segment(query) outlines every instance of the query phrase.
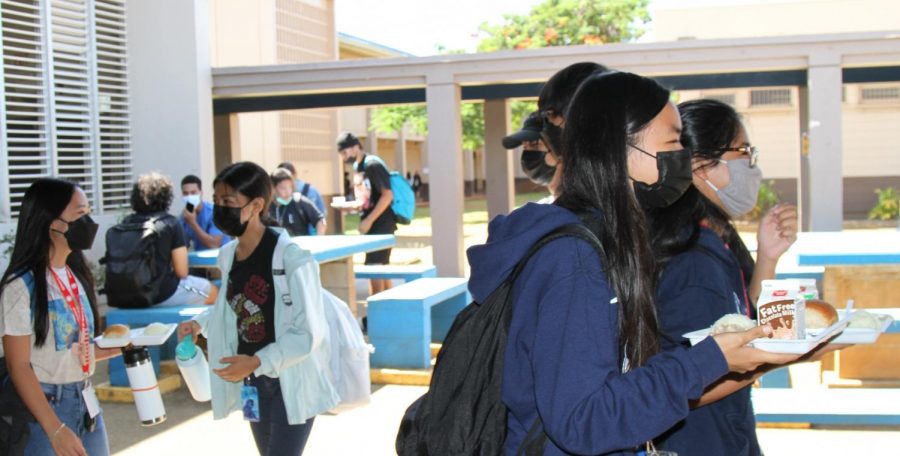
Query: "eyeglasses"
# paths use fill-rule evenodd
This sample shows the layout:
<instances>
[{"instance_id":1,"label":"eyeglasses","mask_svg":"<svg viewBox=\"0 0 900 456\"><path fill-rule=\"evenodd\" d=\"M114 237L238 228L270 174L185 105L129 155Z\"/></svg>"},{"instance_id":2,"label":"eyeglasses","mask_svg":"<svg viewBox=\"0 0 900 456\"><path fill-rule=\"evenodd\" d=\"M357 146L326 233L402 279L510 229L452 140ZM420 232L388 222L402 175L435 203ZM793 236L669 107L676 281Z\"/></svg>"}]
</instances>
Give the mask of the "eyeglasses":
<instances>
[{"instance_id":1,"label":"eyeglasses","mask_svg":"<svg viewBox=\"0 0 900 456\"><path fill-rule=\"evenodd\" d=\"M741 154L749 157L749 164L751 168L755 167L757 165L759 156L759 150L754 146L742 146L740 147L726 148L718 150L721 152L740 152Z\"/></svg>"}]
</instances>

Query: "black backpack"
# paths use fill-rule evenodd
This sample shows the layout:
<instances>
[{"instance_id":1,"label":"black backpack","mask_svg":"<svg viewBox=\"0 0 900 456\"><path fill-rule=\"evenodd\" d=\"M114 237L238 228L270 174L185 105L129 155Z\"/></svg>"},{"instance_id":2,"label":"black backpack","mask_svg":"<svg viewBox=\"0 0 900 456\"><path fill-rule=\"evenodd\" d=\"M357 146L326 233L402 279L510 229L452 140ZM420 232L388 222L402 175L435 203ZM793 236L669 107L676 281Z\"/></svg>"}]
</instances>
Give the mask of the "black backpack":
<instances>
[{"instance_id":1,"label":"black backpack","mask_svg":"<svg viewBox=\"0 0 900 456\"><path fill-rule=\"evenodd\" d=\"M507 409L500 399L506 341L512 313L511 296L514 283L532 255L549 242L564 237L576 237L587 241L597 250L602 252L599 239L583 224L571 224L556 229L538 241L517 264L506 280L481 303L473 303L462 310L455 319L437 357L429 390L408 408L402 420L396 441L396 451L400 456L445 455L499 455L503 453L507 424ZM546 439L540 419L536 419L516 454L543 454Z\"/></svg>"},{"instance_id":2,"label":"black backpack","mask_svg":"<svg viewBox=\"0 0 900 456\"><path fill-rule=\"evenodd\" d=\"M108 298L108 304L113 307L124 308L145 308L151 306L158 295L167 267L157 264L159 260L156 255L160 232L165 226L163 219L173 216L165 214L139 222L124 222L111 227L106 234L106 256L100 261L106 266L106 275L104 291Z\"/></svg>"}]
</instances>

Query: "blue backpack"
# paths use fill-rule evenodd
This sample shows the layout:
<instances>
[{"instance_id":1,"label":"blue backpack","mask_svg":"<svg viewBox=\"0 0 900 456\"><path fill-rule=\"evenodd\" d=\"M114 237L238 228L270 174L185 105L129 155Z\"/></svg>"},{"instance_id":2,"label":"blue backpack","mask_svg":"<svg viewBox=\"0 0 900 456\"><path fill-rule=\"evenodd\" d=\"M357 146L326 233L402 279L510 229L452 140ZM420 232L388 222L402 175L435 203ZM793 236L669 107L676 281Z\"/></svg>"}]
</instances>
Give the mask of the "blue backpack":
<instances>
[{"instance_id":1,"label":"blue backpack","mask_svg":"<svg viewBox=\"0 0 900 456\"><path fill-rule=\"evenodd\" d=\"M390 181L390 185L393 196L391 208L395 215L395 221L400 224L409 225L414 216L416 205L415 194L411 186L399 172L389 170ZM367 166L367 161L370 159L374 160L388 170L388 168L384 161L379 157L371 155L365 155L363 166Z\"/></svg>"}]
</instances>

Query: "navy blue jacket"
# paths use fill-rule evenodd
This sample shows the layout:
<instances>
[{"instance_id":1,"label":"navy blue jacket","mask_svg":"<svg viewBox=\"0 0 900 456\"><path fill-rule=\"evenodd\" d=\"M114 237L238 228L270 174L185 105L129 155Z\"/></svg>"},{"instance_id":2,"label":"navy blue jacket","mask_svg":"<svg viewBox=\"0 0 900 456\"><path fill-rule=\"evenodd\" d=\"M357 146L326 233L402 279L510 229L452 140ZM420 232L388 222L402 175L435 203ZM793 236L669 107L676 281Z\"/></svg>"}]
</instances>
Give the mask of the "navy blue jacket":
<instances>
[{"instance_id":1,"label":"navy blue jacket","mask_svg":"<svg viewBox=\"0 0 900 456\"><path fill-rule=\"evenodd\" d=\"M688 332L710 326L723 315L733 313L747 314L748 306L745 297L745 288L737 259L714 232L702 227L697 247L674 257L665 267L657 291L658 316L663 337L661 342L664 350L677 350L690 344L680 335ZM714 403L692 410L686 419L665 434L659 441L657 448L676 452L680 455L741 456L762 454L756 435L755 421L748 386Z\"/></svg>"},{"instance_id":2,"label":"navy blue jacket","mask_svg":"<svg viewBox=\"0 0 900 456\"><path fill-rule=\"evenodd\" d=\"M539 414L549 439L545 454L601 454L630 449L663 432L688 415L688 401L700 396L705 387L726 373L728 367L718 346L710 339L689 350L679 350L657 355L644 366L622 374L617 331L617 306L597 253L587 242L574 238L563 238L551 242L533 256L513 287L513 312L506 349L501 396L508 410L506 453L513 455ZM472 273L469 288L475 300L482 301L502 283L531 246L546 234L563 225L581 222L572 212L554 205L529 204L505 216L498 216L490 223L488 243L467 250Z\"/></svg>"}]
</instances>

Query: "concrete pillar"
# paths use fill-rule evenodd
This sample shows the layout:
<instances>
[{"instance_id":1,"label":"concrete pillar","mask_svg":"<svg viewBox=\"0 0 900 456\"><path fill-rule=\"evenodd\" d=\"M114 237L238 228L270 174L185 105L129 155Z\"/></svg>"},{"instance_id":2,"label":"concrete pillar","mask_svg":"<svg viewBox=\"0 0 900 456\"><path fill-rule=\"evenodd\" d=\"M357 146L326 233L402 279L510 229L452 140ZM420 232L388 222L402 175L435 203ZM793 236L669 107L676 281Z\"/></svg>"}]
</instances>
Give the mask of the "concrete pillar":
<instances>
[{"instance_id":1,"label":"concrete pillar","mask_svg":"<svg viewBox=\"0 0 900 456\"><path fill-rule=\"evenodd\" d=\"M427 82L426 95L428 123L428 141L429 193L432 221L432 241L433 259L440 276L463 277L464 270L463 217L464 206L463 191L463 165L461 150L462 139L460 108L461 96L460 87L449 77L438 74L430 75Z\"/></svg>"},{"instance_id":2,"label":"concrete pillar","mask_svg":"<svg viewBox=\"0 0 900 456\"><path fill-rule=\"evenodd\" d=\"M365 153L373 155L378 155L378 144L377 133L371 122L372 114L372 108L366 108L366 126L367 136L364 145L363 145Z\"/></svg>"},{"instance_id":3,"label":"concrete pillar","mask_svg":"<svg viewBox=\"0 0 900 456\"><path fill-rule=\"evenodd\" d=\"M395 147L395 170L399 172L405 179L408 169L407 160L406 137L404 129L401 129L397 134L397 139Z\"/></svg>"},{"instance_id":4,"label":"concrete pillar","mask_svg":"<svg viewBox=\"0 0 900 456\"><path fill-rule=\"evenodd\" d=\"M176 183L186 174L196 174L204 183L213 181L215 156L213 142L212 83L210 60L209 10L207 1L158 0L154 1L125 2L128 36L127 44L132 160L132 167L135 175L157 170ZM211 193L210 186L204 188L207 199Z\"/></svg>"},{"instance_id":5,"label":"concrete pillar","mask_svg":"<svg viewBox=\"0 0 900 456\"><path fill-rule=\"evenodd\" d=\"M485 132L485 141L484 150L486 183L487 205L489 220L498 215L509 213L513 209L515 204L513 152L506 149L501 144L502 138L508 134L511 118L509 103L504 99L498 100L486 100L484 106Z\"/></svg>"},{"instance_id":6,"label":"concrete pillar","mask_svg":"<svg viewBox=\"0 0 900 456\"><path fill-rule=\"evenodd\" d=\"M808 227L810 231L842 231L843 211L842 154L842 79L841 56L837 54L811 54L808 75L809 151L808 161L809 169Z\"/></svg>"},{"instance_id":7,"label":"concrete pillar","mask_svg":"<svg viewBox=\"0 0 900 456\"><path fill-rule=\"evenodd\" d=\"M470 150L462 150L463 160L464 196L471 196L475 190L475 169L474 158L475 152Z\"/></svg>"},{"instance_id":8,"label":"concrete pillar","mask_svg":"<svg viewBox=\"0 0 900 456\"><path fill-rule=\"evenodd\" d=\"M798 91L799 122L800 130L800 157L799 178L797 184L800 231L810 231L810 171L809 148L809 132L810 128L809 113L809 89L806 87L800 87Z\"/></svg>"}]
</instances>

